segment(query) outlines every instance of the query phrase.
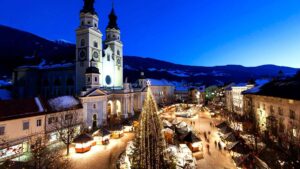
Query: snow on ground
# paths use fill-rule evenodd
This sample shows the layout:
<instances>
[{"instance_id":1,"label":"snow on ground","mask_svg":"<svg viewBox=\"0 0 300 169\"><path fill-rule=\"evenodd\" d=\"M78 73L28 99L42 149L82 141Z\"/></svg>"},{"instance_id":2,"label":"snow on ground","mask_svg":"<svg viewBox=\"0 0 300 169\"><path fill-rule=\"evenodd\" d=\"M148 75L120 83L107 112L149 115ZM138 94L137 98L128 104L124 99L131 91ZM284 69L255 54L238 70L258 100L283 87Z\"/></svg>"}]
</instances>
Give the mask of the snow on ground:
<instances>
[{"instance_id":1,"label":"snow on ground","mask_svg":"<svg viewBox=\"0 0 300 169\"><path fill-rule=\"evenodd\" d=\"M156 71L158 69L154 68L148 68L149 71Z\"/></svg>"},{"instance_id":2,"label":"snow on ground","mask_svg":"<svg viewBox=\"0 0 300 169\"><path fill-rule=\"evenodd\" d=\"M196 76L207 76L207 73L199 72L201 73L196 73L192 75Z\"/></svg>"},{"instance_id":3,"label":"snow on ground","mask_svg":"<svg viewBox=\"0 0 300 169\"><path fill-rule=\"evenodd\" d=\"M31 56L24 56L24 59L32 59L36 57L33 55Z\"/></svg>"},{"instance_id":4,"label":"snow on ground","mask_svg":"<svg viewBox=\"0 0 300 169\"><path fill-rule=\"evenodd\" d=\"M214 71L213 71L210 73L214 76L220 76L218 77L223 76L228 76L230 75L222 72Z\"/></svg>"},{"instance_id":5,"label":"snow on ground","mask_svg":"<svg viewBox=\"0 0 300 169\"><path fill-rule=\"evenodd\" d=\"M128 65L124 65L124 69L136 71L138 71L138 70Z\"/></svg>"},{"instance_id":6,"label":"snow on ground","mask_svg":"<svg viewBox=\"0 0 300 169\"><path fill-rule=\"evenodd\" d=\"M11 93L11 92L5 89L0 89L0 100L10 100L12 98Z\"/></svg>"},{"instance_id":7,"label":"snow on ground","mask_svg":"<svg viewBox=\"0 0 300 169\"><path fill-rule=\"evenodd\" d=\"M81 103L74 97L72 96L60 96L62 97L53 98L55 99L50 99L48 102L52 109L56 110L57 111L65 110L66 109L71 108Z\"/></svg>"},{"instance_id":8,"label":"snow on ground","mask_svg":"<svg viewBox=\"0 0 300 169\"><path fill-rule=\"evenodd\" d=\"M3 86L10 86L12 83L9 81L4 80L0 80L0 87Z\"/></svg>"},{"instance_id":9,"label":"snow on ground","mask_svg":"<svg viewBox=\"0 0 300 169\"><path fill-rule=\"evenodd\" d=\"M70 67L74 65L74 63L69 63L53 64L46 64L46 60L44 58L41 63L38 65L33 65L27 66L29 65L20 66L20 68L30 68L45 69L60 68Z\"/></svg>"},{"instance_id":10,"label":"snow on ground","mask_svg":"<svg viewBox=\"0 0 300 169\"><path fill-rule=\"evenodd\" d=\"M169 73L176 76L183 77L189 77L189 76L186 72L178 70L168 70L170 71L166 71Z\"/></svg>"}]
</instances>

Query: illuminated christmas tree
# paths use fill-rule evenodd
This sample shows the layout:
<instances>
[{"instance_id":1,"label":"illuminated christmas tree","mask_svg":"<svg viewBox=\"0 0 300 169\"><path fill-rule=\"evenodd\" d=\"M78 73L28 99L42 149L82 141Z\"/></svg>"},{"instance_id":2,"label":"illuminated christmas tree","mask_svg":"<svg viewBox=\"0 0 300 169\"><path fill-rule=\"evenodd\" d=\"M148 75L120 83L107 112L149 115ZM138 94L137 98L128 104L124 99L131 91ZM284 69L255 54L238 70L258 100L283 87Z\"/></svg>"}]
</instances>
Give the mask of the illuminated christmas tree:
<instances>
[{"instance_id":1,"label":"illuminated christmas tree","mask_svg":"<svg viewBox=\"0 0 300 169\"><path fill-rule=\"evenodd\" d=\"M141 116L139 128L136 131L136 137L134 143L135 148L133 154L131 155L132 161L131 165L133 169L170 169L172 165L172 160L168 159L168 157L165 153L166 148L166 144L162 132L162 124L158 115L157 106L152 94L150 87L148 87L146 98L144 102L142 111Z\"/></svg>"}]
</instances>

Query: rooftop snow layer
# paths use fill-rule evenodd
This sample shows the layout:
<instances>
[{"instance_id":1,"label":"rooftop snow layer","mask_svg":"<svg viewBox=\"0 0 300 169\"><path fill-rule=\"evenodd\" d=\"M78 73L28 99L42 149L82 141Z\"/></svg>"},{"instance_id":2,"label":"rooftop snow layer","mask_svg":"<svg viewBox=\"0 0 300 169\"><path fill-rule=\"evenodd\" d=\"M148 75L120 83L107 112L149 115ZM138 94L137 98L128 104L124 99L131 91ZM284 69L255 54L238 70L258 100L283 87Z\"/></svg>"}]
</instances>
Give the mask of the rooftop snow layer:
<instances>
[{"instance_id":1,"label":"rooftop snow layer","mask_svg":"<svg viewBox=\"0 0 300 169\"><path fill-rule=\"evenodd\" d=\"M50 107L54 110L57 111L61 111L74 108L75 107L79 105L80 105L79 99L78 101L75 97L71 96L62 96L60 97L54 98L49 100L48 102Z\"/></svg>"}]
</instances>

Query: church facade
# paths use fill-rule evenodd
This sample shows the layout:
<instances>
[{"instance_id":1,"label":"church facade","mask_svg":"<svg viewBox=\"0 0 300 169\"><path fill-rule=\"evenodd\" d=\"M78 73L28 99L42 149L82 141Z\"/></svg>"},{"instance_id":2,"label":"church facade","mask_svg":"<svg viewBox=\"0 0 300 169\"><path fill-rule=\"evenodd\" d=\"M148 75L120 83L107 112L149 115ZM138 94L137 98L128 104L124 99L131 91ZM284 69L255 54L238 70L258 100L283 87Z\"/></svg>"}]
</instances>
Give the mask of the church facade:
<instances>
[{"instance_id":1,"label":"church facade","mask_svg":"<svg viewBox=\"0 0 300 169\"><path fill-rule=\"evenodd\" d=\"M121 32L117 22L117 17L113 7L109 15L109 22L105 32L106 35L103 41L103 35L99 28L99 19L96 11L94 8L94 0L84 0L84 5L80 13L80 20L78 28L76 30L76 59L75 64L70 64L55 66L40 66L20 67L15 70L13 76L14 89L16 98L27 98L39 96L41 97L50 98L65 95L74 95L78 97L83 106L83 120L85 121L86 127L95 128L108 123L114 119L123 119L133 115L136 112L141 110L143 101L145 94L146 86L144 85L138 88L132 88L131 84L123 81L123 44L121 40Z\"/></svg>"}]
</instances>

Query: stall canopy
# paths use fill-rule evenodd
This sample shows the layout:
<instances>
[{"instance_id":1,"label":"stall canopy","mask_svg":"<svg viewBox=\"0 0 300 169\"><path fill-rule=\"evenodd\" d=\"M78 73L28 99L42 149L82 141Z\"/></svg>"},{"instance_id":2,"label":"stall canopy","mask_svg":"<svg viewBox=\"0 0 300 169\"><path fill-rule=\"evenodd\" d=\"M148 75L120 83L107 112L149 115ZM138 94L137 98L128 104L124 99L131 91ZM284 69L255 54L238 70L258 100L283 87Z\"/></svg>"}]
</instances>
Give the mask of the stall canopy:
<instances>
[{"instance_id":1,"label":"stall canopy","mask_svg":"<svg viewBox=\"0 0 300 169\"><path fill-rule=\"evenodd\" d=\"M246 154L250 152L250 151L249 147L245 144L241 143L243 142L237 141L235 142L234 142L230 144L227 145L226 148L231 151L236 152L240 154Z\"/></svg>"},{"instance_id":2,"label":"stall canopy","mask_svg":"<svg viewBox=\"0 0 300 169\"><path fill-rule=\"evenodd\" d=\"M173 125L168 121L167 120L163 120L162 123L163 123L163 127L166 128L172 128Z\"/></svg>"},{"instance_id":3,"label":"stall canopy","mask_svg":"<svg viewBox=\"0 0 300 169\"><path fill-rule=\"evenodd\" d=\"M232 142L238 141L237 140L237 138L233 132L229 132L229 133L224 134L226 135L221 136L221 139L225 141Z\"/></svg>"},{"instance_id":4,"label":"stall canopy","mask_svg":"<svg viewBox=\"0 0 300 169\"><path fill-rule=\"evenodd\" d=\"M199 142L202 140L194 134L195 133L190 132L184 137L184 141L191 143Z\"/></svg>"},{"instance_id":5,"label":"stall canopy","mask_svg":"<svg viewBox=\"0 0 300 169\"><path fill-rule=\"evenodd\" d=\"M111 134L109 130L102 128L103 129L99 129L94 132L92 136L95 136L93 137L98 136L103 137L108 135Z\"/></svg>"},{"instance_id":6,"label":"stall canopy","mask_svg":"<svg viewBox=\"0 0 300 169\"><path fill-rule=\"evenodd\" d=\"M221 128L228 127L228 124L224 121L216 125L217 128Z\"/></svg>"},{"instance_id":7,"label":"stall canopy","mask_svg":"<svg viewBox=\"0 0 300 169\"><path fill-rule=\"evenodd\" d=\"M223 134L225 134L233 131L233 129L228 126L226 126L224 127L219 129L219 131Z\"/></svg>"},{"instance_id":8,"label":"stall canopy","mask_svg":"<svg viewBox=\"0 0 300 169\"><path fill-rule=\"evenodd\" d=\"M263 161L254 155L252 154L248 154L244 155L235 157L233 157L233 159L237 167L249 168L264 169L270 169L268 165Z\"/></svg>"},{"instance_id":9,"label":"stall canopy","mask_svg":"<svg viewBox=\"0 0 300 169\"><path fill-rule=\"evenodd\" d=\"M122 131L123 130L123 126L121 125L114 125L110 127L110 130L113 131Z\"/></svg>"},{"instance_id":10,"label":"stall canopy","mask_svg":"<svg viewBox=\"0 0 300 169\"><path fill-rule=\"evenodd\" d=\"M73 141L75 143L85 143L93 140L93 137L91 135L84 133L85 134L81 134L76 137Z\"/></svg>"}]
</instances>

